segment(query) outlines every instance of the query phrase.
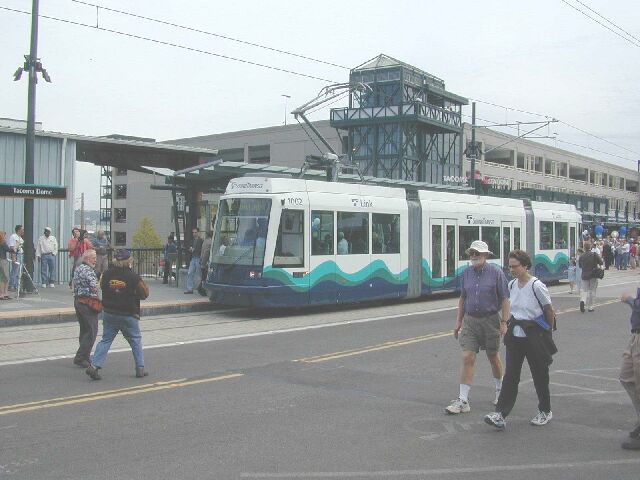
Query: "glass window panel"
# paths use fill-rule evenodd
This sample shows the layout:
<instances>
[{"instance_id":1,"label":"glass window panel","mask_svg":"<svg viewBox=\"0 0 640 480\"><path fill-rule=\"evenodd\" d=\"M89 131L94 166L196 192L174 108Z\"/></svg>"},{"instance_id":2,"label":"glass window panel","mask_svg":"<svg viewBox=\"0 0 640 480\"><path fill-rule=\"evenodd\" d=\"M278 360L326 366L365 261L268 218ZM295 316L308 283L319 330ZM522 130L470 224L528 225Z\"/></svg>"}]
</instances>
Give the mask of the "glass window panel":
<instances>
[{"instance_id":1,"label":"glass window panel","mask_svg":"<svg viewBox=\"0 0 640 480\"><path fill-rule=\"evenodd\" d=\"M311 226L311 255L334 255L334 211L316 211L311 212L312 223Z\"/></svg>"},{"instance_id":2,"label":"glass window panel","mask_svg":"<svg viewBox=\"0 0 640 480\"><path fill-rule=\"evenodd\" d=\"M354 212L337 212L337 224L338 234L337 255L352 254L369 254L369 242L368 213Z\"/></svg>"},{"instance_id":3,"label":"glass window panel","mask_svg":"<svg viewBox=\"0 0 640 480\"><path fill-rule=\"evenodd\" d=\"M442 275L442 270L441 266L442 260L442 225L432 225L432 257L431 255L432 262L431 266L432 274L432 278L440 278Z\"/></svg>"},{"instance_id":4,"label":"glass window panel","mask_svg":"<svg viewBox=\"0 0 640 480\"><path fill-rule=\"evenodd\" d=\"M277 238L273 264L274 267L304 267L304 211L300 210L283 210Z\"/></svg>"},{"instance_id":5,"label":"glass window panel","mask_svg":"<svg viewBox=\"0 0 640 480\"><path fill-rule=\"evenodd\" d=\"M447 255L446 262L446 276L451 277L455 276L455 268L456 262L455 257L456 235L456 229L455 225L447 225L446 228Z\"/></svg>"},{"instance_id":6,"label":"glass window panel","mask_svg":"<svg viewBox=\"0 0 640 480\"><path fill-rule=\"evenodd\" d=\"M400 215L394 214L374 214L372 216L372 253L377 254L383 254L400 253Z\"/></svg>"},{"instance_id":7,"label":"glass window panel","mask_svg":"<svg viewBox=\"0 0 640 480\"><path fill-rule=\"evenodd\" d=\"M555 222L554 228L555 230L554 240L554 244L556 249L564 249L568 247L568 224L565 222Z\"/></svg>"},{"instance_id":8,"label":"glass window panel","mask_svg":"<svg viewBox=\"0 0 640 480\"><path fill-rule=\"evenodd\" d=\"M488 246L490 251L492 251L494 255L494 258L499 258L501 255L500 228L501 227L493 227L483 226L481 230L481 238Z\"/></svg>"},{"instance_id":9,"label":"glass window panel","mask_svg":"<svg viewBox=\"0 0 640 480\"><path fill-rule=\"evenodd\" d=\"M546 222L542 221L544 222L540 222L540 230L539 228L540 236L540 250L548 250L553 249L553 222Z\"/></svg>"},{"instance_id":10,"label":"glass window panel","mask_svg":"<svg viewBox=\"0 0 640 480\"><path fill-rule=\"evenodd\" d=\"M511 229L508 227L504 227L503 230L503 253L504 251L503 260L503 266L506 267L508 266L508 253L510 252L511 234Z\"/></svg>"},{"instance_id":11,"label":"glass window panel","mask_svg":"<svg viewBox=\"0 0 640 480\"><path fill-rule=\"evenodd\" d=\"M469 247L473 241L480 239L479 228L478 226L459 226L459 260L467 260L468 258L466 251Z\"/></svg>"},{"instance_id":12,"label":"glass window panel","mask_svg":"<svg viewBox=\"0 0 640 480\"><path fill-rule=\"evenodd\" d=\"M514 249L521 249L520 234L520 227L514 227Z\"/></svg>"}]
</instances>

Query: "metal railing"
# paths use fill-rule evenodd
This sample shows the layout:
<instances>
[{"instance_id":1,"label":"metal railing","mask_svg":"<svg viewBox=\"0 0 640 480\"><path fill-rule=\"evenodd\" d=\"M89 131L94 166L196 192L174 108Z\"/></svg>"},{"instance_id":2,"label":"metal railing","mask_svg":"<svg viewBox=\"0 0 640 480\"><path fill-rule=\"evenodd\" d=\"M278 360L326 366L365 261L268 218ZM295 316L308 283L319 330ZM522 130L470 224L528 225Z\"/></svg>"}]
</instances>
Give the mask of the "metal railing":
<instances>
[{"instance_id":1,"label":"metal railing","mask_svg":"<svg viewBox=\"0 0 640 480\"><path fill-rule=\"evenodd\" d=\"M150 278L161 277L163 272L163 248L134 248L129 250L133 258L133 271L143 277ZM60 284L69 282L74 259L68 255L69 249L60 249L56 258L56 281ZM34 265L34 282L39 284L41 277L40 272L41 268L40 263L36 261ZM109 265L111 264L115 250L108 250ZM173 264L173 271L177 273L178 269Z\"/></svg>"}]
</instances>

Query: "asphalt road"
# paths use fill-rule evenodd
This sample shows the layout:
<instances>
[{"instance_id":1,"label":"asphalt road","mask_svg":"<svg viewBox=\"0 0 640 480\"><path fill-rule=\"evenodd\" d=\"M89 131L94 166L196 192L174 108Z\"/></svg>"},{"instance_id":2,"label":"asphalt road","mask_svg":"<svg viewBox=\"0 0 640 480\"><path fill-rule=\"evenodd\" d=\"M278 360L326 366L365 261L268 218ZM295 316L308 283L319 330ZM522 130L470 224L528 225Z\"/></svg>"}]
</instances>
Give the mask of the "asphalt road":
<instances>
[{"instance_id":1,"label":"asphalt road","mask_svg":"<svg viewBox=\"0 0 640 480\"><path fill-rule=\"evenodd\" d=\"M0 479L220 479L245 478L302 479L329 478L573 479L590 478L638 479L640 453L621 450L620 444L635 421L633 409L617 378L621 352L628 338L629 307L615 300L622 291L635 291L637 277L628 275L601 288L595 313L579 313L576 296L567 295L565 286L552 288L560 326L555 338L560 350L551 368L553 421L545 427L531 427L527 421L536 413L537 400L525 365L518 401L502 433L482 423L482 416L492 410L493 385L487 361L480 356L470 399L471 413L447 417L443 409L458 392L459 347L451 335L456 297L400 304L383 304L367 308L339 308L287 313L236 310L211 314L222 322L245 324L266 316L293 327L179 344L175 342L144 351L151 376L135 380L130 352L113 352L109 357L100 382L92 381L66 359L0 366ZM326 323L305 325L305 318L323 316Z\"/></svg>"}]
</instances>

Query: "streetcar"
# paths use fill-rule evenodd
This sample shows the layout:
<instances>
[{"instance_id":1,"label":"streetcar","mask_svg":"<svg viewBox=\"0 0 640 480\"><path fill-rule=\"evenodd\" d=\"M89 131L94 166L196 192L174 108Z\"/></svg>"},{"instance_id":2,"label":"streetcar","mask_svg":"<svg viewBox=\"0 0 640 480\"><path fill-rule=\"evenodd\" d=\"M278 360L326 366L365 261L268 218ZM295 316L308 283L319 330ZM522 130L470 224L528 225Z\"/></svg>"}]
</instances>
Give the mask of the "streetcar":
<instances>
[{"instance_id":1,"label":"streetcar","mask_svg":"<svg viewBox=\"0 0 640 480\"><path fill-rule=\"evenodd\" d=\"M533 273L544 282L555 282L566 277L570 257L575 254L581 217L574 206L570 205L438 191L419 190L360 184L285 178L241 177L230 181L220 201L205 286L211 293L211 300L221 304L260 307L283 307L364 302L372 300L414 298L440 291L459 291L461 273L470 264L466 251L472 241L480 239L486 242L493 254L488 261L506 269L508 251L520 248L532 253Z\"/></svg>"}]
</instances>

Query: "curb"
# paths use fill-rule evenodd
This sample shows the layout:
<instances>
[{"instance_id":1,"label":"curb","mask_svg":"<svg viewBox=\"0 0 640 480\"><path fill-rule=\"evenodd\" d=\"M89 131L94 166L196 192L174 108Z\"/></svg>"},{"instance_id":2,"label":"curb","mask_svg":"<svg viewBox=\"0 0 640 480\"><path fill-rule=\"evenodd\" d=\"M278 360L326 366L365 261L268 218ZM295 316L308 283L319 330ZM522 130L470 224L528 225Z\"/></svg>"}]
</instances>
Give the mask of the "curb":
<instances>
[{"instance_id":1,"label":"curb","mask_svg":"<svg viewBox=\"0 0 640 480\"><path fill-rule=\"evenodd\" d=\"M13 316L0 317L0 328L5 327L76 322L77 320L75 309L71 307L64 308L39 310L28 310L16 311ZM169 304L163 303L154 303L147 305L141 305L141 317L162 315L176 313L185 313L211 311L217 306L209 301L200 301L198 302L178 302Z\"/></svg>"}]
</instances>

